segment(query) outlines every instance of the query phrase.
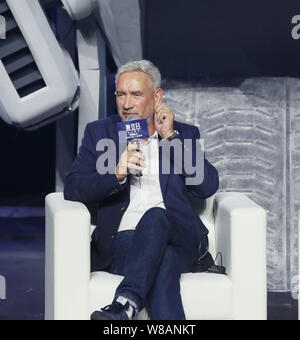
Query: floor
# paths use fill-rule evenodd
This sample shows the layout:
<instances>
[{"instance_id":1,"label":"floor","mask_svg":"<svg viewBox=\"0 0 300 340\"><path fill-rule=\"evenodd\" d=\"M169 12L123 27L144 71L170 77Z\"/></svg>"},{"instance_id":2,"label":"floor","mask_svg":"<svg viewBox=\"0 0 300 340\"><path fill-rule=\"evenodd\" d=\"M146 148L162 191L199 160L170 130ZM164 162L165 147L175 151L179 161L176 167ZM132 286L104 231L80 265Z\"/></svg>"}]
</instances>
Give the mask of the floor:
<instances>
[{"instance_id":1,"label":"floor","mask_svg":"<svg viewBox=\"0 0 300 340\"><path fill-rule=\"evenodd\" d=\"M0 299L0 320L44 320L44 250L45 244L44 221L44 211L40 208L30 209L12 209L9 214L0 207L0 275L4 277L6 282L6 299ZM268 292L268 320L298 320L297 308L298 309L297 301L293 300L290 293L282 293Z\"/></svg>"},{"instance_id":2,"label":"floor","mask_svg":"<svg viewBox=\"0 0 300 340\"><path fill-rule=\"evenodd\" d=\"M6 281L6 300L0 300L0 319L11 320L40 320L44 318L44 221L44 217L36 217L4 218L0 218L0 275L4 276Z\"/></svg>"}]
</instances>

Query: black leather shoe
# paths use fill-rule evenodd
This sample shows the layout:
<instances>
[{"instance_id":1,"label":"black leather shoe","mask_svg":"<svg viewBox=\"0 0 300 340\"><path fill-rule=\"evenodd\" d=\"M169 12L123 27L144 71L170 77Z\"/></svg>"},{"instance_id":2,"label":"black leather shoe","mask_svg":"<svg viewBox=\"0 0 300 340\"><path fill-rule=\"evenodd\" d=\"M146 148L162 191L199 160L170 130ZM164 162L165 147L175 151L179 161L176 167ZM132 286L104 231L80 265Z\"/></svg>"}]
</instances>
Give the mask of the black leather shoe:
<instances>
[{"instance_id":1,"label":"black leather shoe","mask_svg":"<svg viewBox=\"0 0 300 340\"><path fill-rule=\"evenodd\" d=\"M137 314L134 308L133 309L133 313L132 318L129 318L126 312L129 309L130 305L127 301L125 305L123 305L117 301L113 301L113 303L103 308L101 308L101 311L97 311L93 312L91 316L91 320L135 320L137 316Z\"/></svg>"}]
</instances>

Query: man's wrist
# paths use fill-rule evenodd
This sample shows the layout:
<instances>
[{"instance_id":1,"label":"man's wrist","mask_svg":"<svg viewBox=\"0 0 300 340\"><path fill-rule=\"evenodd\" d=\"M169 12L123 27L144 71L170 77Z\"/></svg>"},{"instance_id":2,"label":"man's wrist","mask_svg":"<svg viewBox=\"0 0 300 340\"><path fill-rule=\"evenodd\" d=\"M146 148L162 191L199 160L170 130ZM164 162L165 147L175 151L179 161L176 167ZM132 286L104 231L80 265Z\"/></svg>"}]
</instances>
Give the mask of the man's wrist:
<instances>
[{"instance_id":1,"label":"man's wrist","mask_svg":"<svg viewBox=\"0 0 300 340\"><path fill-rule=\"evenodd\" d=\"M115 174L117 179L120 183L121 184L125 183L127 178L127 174L128 176L127 172L123 171L125 172L123 174L122 169L120 174L120 169L118 165L115 170Z\"/></svg>"},{"instance_id":2,"label":"man's wrist","mask_svg":"<svg viewBox=\"0 0 300 340\"><path fill-rule=\"evenodd\" d=\"M168 136L163 139L168 140L170 141L175 138L179 135L179 132L177 130L173 130L173 132L169 134L168 135Z\"/></svg>"},{"instance_id":3,"label":"man's wrist","mask_svg":"<svg viewBox=\"0 0 300 340\"><path fill-rule=\"evenodd\" d=\"M125 177L121 179L118 179L119 184L123 185L124 184L126 183L127 179L127 177Z\"/></svg>"}]
</instances>

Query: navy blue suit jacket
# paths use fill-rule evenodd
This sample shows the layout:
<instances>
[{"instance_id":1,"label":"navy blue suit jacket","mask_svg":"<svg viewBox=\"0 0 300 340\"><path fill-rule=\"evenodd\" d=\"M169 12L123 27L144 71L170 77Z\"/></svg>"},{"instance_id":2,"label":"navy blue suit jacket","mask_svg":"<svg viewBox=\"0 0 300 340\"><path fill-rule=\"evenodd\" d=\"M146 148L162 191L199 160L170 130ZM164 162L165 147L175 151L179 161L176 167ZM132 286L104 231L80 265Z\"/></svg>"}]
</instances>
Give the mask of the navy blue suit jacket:
<instances>
[{"instance_id":1,"label":"navy blue suit jacket","mask_svg":"<svg viewBox=\"0 0 300 340\"><path fill-rule=\"evenodd\" d=\"M99 140L104 138L112 139L117 147L116 164L119 162L119 142L117 126L117 122L122 121L118 115L114 115L102 120L92 122L87 125L79 152L66 179L64 191L64 196L66 200L77 201L89 204L93 203L97 204L97 227L93 234L92 238L97 241L98 253L100 258L98 265L99 269L105 269L109 264L111 260L111 247L112 241L118 229L121 219L129 204L130 200L130 174L124 186L118 182L115 174L108 173L103 175L99 174L96 169L96 164L98 157L106 151L96 151L96 146ZM204 199L209 197L217 191L219 183L217 170L204 158L204 181L199 185L186 185L185 181L186 173L180 174L162 174L161 167L162 153L160 149L160 170L159 179L164 202L167 211L182 220L193 228L195 236L198 240L208 232L204 225L192 207L189 197L189 193ZM195 141L200 138L198 127L174 121L174 129L179 132L178 138L182 140L187 139L191 139Z\"/></svg>"}]
</instances>

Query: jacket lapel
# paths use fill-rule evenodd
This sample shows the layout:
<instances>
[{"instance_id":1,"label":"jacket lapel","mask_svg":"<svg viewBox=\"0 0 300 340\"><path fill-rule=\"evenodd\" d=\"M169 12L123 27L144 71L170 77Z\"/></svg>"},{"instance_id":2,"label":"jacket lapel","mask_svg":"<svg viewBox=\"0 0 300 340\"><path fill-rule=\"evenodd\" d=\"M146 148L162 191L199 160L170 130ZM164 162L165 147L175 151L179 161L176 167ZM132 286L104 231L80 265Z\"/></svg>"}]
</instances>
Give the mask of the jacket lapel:
<instances>
[{"instance_id":1,"label":"jacket lapel","mask_svg":"<svg viewBox=\"0 0 300 340\"><path fill-rule=\"evenodd\" d=\"M169 174L163 174L162 171L162 164L163 160L162 150L160 146L159 149L159 177L161 189L162 194L163 198L164 198L168 182L169 176Z\"/></svg>"}]
</instances>

